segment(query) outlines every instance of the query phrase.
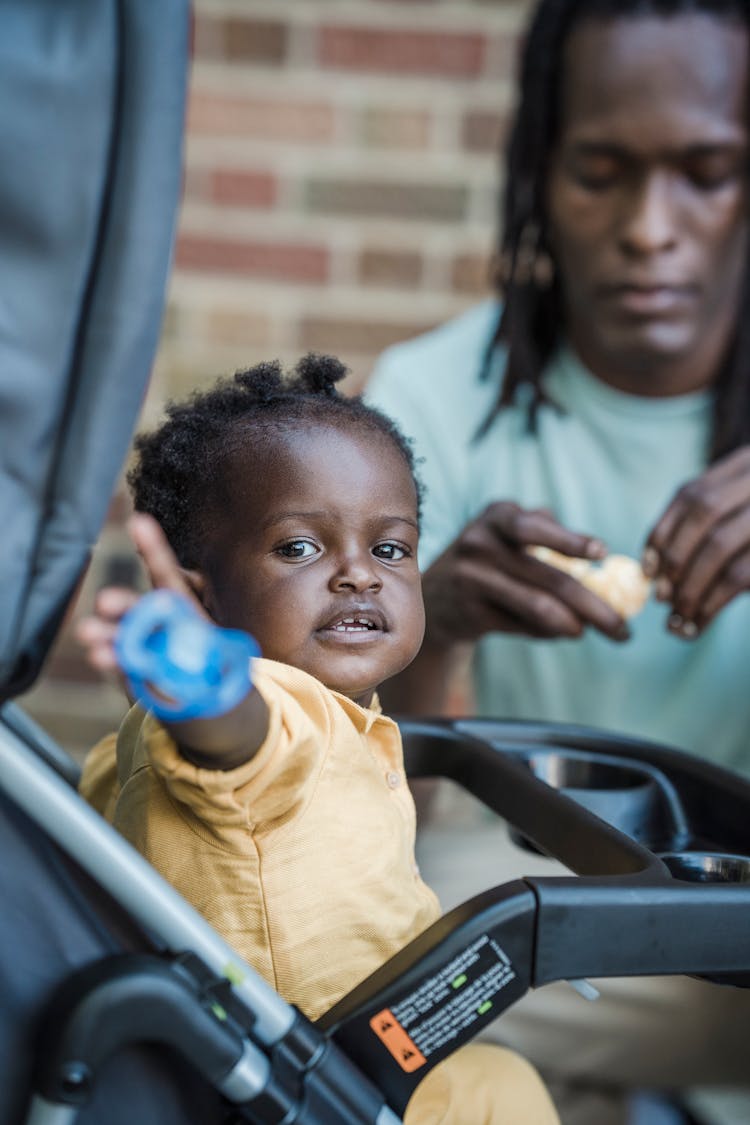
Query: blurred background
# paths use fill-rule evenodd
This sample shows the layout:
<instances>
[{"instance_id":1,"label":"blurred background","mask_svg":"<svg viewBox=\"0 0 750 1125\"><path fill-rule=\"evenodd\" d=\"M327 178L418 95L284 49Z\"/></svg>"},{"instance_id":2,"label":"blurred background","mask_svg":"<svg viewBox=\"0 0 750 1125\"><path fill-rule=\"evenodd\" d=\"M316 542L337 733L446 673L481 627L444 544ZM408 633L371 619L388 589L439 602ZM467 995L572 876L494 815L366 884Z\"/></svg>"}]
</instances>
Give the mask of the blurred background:
<instances>
[{"instance_id":1,"label":"blurred background","mask_svg":"<svg viewBox=\"0 0 750 1125\"><path fill-rule=\"evenodd\" d=\"M184 192L163 331L140 427L157 423L165 398L180 397L222 375L272 357L290 366L309 349L337 354L351 370L345 390L360 392L382 348L439 324L490 292L490 261L497 236L498 156L511 106L519 36L532 0L193 0L194 39L186 133ZM118 726L126 705L120 691L87 670L72 634L72 619L86 612L99 585L137 582L142 578L123 525L130 508L124 487L119 486L77 602L35 687L18 701L70 752L80 758L99 737Z\"/></svg>"}]
</instances>

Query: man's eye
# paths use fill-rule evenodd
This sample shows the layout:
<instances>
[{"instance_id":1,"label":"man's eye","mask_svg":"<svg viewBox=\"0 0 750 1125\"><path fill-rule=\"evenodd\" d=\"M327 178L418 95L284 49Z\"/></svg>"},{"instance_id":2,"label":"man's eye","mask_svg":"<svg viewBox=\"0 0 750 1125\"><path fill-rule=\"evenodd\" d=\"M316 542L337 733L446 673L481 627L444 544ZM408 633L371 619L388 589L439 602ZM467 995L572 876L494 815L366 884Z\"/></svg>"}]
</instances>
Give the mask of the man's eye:
<instances>
[{"instance_id":1,"label":"man's eye","mask_svg":"<svg viewBox=\"0 0 750 1125\"><path fill-rule=\"evenodd\" d=\"M581 186L592 191L603 190L612 185L616 180L620 170L616 162L609 159L594 159L581 162L575 169L575 175L578 182Z\"/></svg>"},{"instance_id":2,"label":"man's eye","mask_svg":"<svg viewBox=\"0 0 750 1125\"><path fill-rule=\"evenodd\" d=\"M305 540L293 540L282 545L277 549L279 554L288 559L301 559L309 557L316 552L316 547L312 542Z\"/></svg>"},{"instance_id":3,"label":"man's eye","mask_svg":"<svg viewBox=\"0 0 750 1125\"><path fill-rule=\"evenodd\" d=\"M392 542L386 542L379 544L373 548L373 553L376 557L385 559L391 561L397 561L406 557L410 554L407 548Z\"/></svg>"},{"instance_id":4,"label":"man's eye","mask_svg":"<svg viewBox=\"0 0 750 1125\"><path fill-rule=\"evenodd\" d=\"M717 190L741 174L741 166L735 161L724 158L709 158L691 161L686 168L688 176L697 187L706 190Z\"/></svg>"}]
</instances>

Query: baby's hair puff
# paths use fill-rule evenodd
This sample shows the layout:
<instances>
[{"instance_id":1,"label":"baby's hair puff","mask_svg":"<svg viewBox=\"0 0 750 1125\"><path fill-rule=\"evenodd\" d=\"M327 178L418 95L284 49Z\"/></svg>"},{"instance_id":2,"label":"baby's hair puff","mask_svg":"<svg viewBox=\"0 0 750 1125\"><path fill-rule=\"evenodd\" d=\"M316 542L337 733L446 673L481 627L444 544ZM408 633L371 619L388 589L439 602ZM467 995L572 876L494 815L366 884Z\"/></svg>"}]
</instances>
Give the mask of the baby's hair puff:
<instances>
[{"instance_id":1,"label":"baby's hair puff","mask_svg":"<svg viewBox=\"0 0 750 1125\"><path fill-rule=\"evenodd\" d=\"M292 373L286 374L278 361L269 361L217 380L208 390L195 392L185 401L166 404L166 420L154 431L137 436L134 443L135 461L127 476L136 510L151 514L160 523L181 565L189 568L200 567L206 540L226 504L227 478L238 454L249 448L263 449L263 443L297 427L325 425L351 431L354 427L389 439L402 456L415 484L418 510L423 496L410 443L392 420L358 396L346 396L336 389L348 370L336 357L311 353L300 359Z\"/></svg>"}]
</instances>

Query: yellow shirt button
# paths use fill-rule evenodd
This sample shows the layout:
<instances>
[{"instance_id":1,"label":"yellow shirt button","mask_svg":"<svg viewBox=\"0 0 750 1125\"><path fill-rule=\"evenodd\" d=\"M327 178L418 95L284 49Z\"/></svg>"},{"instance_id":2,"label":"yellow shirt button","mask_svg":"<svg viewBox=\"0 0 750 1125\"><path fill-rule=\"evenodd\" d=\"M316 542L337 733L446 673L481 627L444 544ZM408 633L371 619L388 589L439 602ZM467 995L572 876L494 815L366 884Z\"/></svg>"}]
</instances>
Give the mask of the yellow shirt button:
<instances>
[{"instance_id":1,"label":"yellow shirt button","mask_svg":"<svg viewBox=\"0 0 750 1125\"><path fill-rule=\"evenodd\" d=\"M389 771L386 775L386 780L389 787L393 789L397 788L400 784L401 780L400 774L396 771Z\"/></svg>"}]
</instances>

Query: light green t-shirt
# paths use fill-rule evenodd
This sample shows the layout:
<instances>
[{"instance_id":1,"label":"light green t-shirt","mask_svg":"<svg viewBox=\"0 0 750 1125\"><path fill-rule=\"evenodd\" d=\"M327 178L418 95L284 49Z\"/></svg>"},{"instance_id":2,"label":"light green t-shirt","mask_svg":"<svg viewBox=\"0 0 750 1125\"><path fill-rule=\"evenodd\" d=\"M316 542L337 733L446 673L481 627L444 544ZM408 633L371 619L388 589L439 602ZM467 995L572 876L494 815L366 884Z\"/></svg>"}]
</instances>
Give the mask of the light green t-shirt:
<instances>
[{"instance_id":1,"label":"light green t-shirt","mask_svg":"<svg viewBox=\"0 0 750 1125\"><path fill-rule=\"evenodd\" d=\"M497 397L503 359L497 356L492 378L480 383L478 372L498 317L498 306L490 300L429 333L384 352L367 388L367 399L391 415L414 440L420 475L427 489L420 563L425 569L473 517L495 500L509 499L524 507L549 507L565 527L602 538L612 551L639 558L646 537L679 486L704 471L711 426L711 395L704 392L663 399L645 398L621 393L595 379L568 350L562 350L545 373L545 388L565 413L544 406L539 413L537 435L527 432L525 410L516 406L503 411L482 440L473 437ZM652 600L631 622L632 640L618 645L592 629L576 640L538 641L493 633L477 644L474 668L478 711L483 716L576 722L659 741L750 774L750 599L743 596L731 603L698 641L684 641L666 632L669 607Z\"/></svg>"}]
</instances>

